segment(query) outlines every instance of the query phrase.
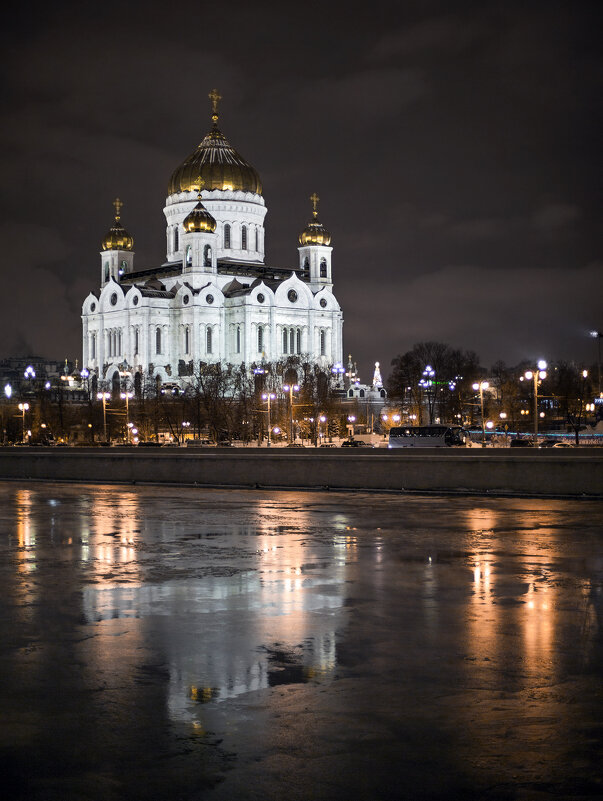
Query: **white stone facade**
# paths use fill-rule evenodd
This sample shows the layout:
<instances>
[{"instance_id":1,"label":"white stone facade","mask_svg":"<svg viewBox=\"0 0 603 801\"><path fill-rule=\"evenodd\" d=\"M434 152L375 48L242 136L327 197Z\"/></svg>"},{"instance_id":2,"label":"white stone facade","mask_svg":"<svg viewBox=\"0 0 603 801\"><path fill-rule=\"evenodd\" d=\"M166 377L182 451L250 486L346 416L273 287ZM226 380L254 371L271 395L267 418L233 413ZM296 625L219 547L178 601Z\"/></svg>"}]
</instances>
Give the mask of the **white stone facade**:
<instances>
[{"instance_id":1,"label":"white stone facade","mask_svg":"<svg viewBox=\"0 0 603 801\"><path fill-rule=\"evenodd\" d=\"M133 250L107 249L101 253L101 288L89 294L83 305L83 366L96 375L101 386L109 385L121 370L185 387L201 362L220 362L248 366L286 359L293 354L326 370L342 360L343 315L333 291L330 246L307 244L299 248L299 261L296 269L271 268L264 266L264 222L266 207L261 194L226 189L201 192L202 204L215 220L215 231L187 233L182 223L199 201L196 191L182 192L168 196L164 212L166 219L167 261L156 269L135 269Z\"/></svg>"}]
</instances>

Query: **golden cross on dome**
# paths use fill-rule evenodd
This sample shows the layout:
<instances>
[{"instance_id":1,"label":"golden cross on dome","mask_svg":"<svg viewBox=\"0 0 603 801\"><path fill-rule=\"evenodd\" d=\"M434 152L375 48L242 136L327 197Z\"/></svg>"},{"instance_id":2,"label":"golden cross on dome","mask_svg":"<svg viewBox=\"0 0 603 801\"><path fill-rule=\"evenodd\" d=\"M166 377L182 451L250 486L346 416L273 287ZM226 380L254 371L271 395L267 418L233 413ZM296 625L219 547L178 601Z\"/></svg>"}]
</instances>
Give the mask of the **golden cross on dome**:
<instances>
[{"instance_id":1,"label":"golden cross on dome","mask_svg":"<svg viewBox=\"0 0 603 801\"><path fill-rule=\"evenodd\" d=\"M120 211L123 206L123 202L118 197L114 200L113 204L115 208L115 218L117 222L120 218Z\"/></svg>"},{"instance_id":2,"label":"golden cross on dome","mask_svg":"<svg viewBox=\"0 0 603 801\"><path fill-rule=\"evenodd\" d=\"M198 184L198 196L197 194L198 199L201 199L201 194L204 183L205 183L201 175L199 173L196 180L196 184Z\"/></svg>"},{"instance_id":3,"label":"golden cross on dome","mask_svg":"<svg viewBox=\"0 0 603 801\"><path fill-rule=\"evenodd\" d=\"M222 98L216 89L212 89L208 96L211 101L212 105L212 119L214 123L217 123L218 117L218 103Z\"/></svg>"},{"instance_id":4,"label":"golden cross on dome","mask_svg":"<svg viewBox=\"0 0 603 801\"><path fill-rule=\"evenodd\" d=\"M309 199L310 199L313 205L313 216L317 218L317 209L318 203L320 199L318 195L314 192L310 197Z\"/></svg>"}]
</instances>

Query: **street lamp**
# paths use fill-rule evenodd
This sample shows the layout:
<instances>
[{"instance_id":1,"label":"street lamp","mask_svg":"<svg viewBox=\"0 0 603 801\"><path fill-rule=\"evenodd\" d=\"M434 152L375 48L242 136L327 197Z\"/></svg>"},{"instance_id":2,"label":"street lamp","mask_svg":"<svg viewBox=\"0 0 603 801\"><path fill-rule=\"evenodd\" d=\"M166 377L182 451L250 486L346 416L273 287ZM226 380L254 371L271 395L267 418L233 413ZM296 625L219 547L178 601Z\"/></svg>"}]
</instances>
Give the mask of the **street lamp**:
<instances>
[{"instance_id":1,"label":"street lamp","mask_svg":"<svg viewBox=\"0 0 603 801\"><path fill-rule=\"evenodd\" d=\"M102 400L103 412L104 441L107 442L107 432L106 409L106 402L112 395L108 392L100 392L96 394L98 400Z\"/></svg>"},{"instance_id":2,"label":"street lamp","mask_svg":"<svg viewBox=\"0 0 603 801\"><path fill-rule=\"evenodd\" d=\"M320 423L325 423L327 419L325 415L324 414L319 416L318 421L318 438L320 441L321 437L320 428Z\"/></svg>"},{"instance_id":3,"label":"street lamp","mask_svg":"<svg viewBox=\"0 0 603 801\"><path fill-rule=\"evenodd\" d=\"M25 417L26 411L28 411L30 407L28 403L19 403L18 406L19 409L22 413L22 442L25 443Z\"/></svg>"},{"instance_id":4,"label":"street lamp","mask_svg":"<svg viewBox=\"0 0 603 801\"><path fill-rule=\"evenodd\" d=\"M434 385L435 371L430 365L427 365L422 373L423 377L419 382L419 386L425 389L427 393L428 403L429 419L430 425L433 421L433 407L430 398L431 389Z\"/></svg>"},{"instance_id":5,"label":"street lamp","mask_svg":"<svg viewBox=\"0 0 603 801\"><path fill-rule=\"evenodd\" d=\"M527 380L533 380L534 410L534 447L538 447L538 421L539 417L538 412L538 384L539 380L544 380L547 376L546 370L547 362L541 359L537 364L537 369L533 371L526 371L523 377Z\"/></svg>"},{"instance_id":6,"label":"street lamp","mask_svg":"<svg viewBox=\"0 0 603 801\"><path fill-rule=\"evenodd\" d=\"M484 417L483 394L483 390L489 388L489 382L483 381L478 383L474 383L472 387L475 391L479 390L480 398L481 419L482 429L482 448L486 447L485 438L485 424Z\"/></svg>"},{"instance_id":7,"label":"street lamp","mask_svg":"<svg viewBox=\"0 0 603 801\"><path fill-rule=\"evenodd\" d=\"M356 416L352 415L348 415L347 419L349 424L348 428L351 428L351 437L353 440L354 436L354 424L356 420Z\"/></svg>"},{"instance_id":8,"label":"street lamp","mask_svg":"<svg viewBox=\"0 0 603 801\"><path fill-rule=\"evenodd\" d=\"M603 332L596 330L590 331L590 336L597 339L598 343L598 392L600 397L603 397L602 393L601 384L601 338L603 338Z\"/></svg>"},{"instance_id":9,"label":"street lamp","mask_svg":"<svg viewBox=\"0 0 603 801\"><path fill-rule=\"evenodd\" d=\"M127 442L129 445L130 439L129 411L129 400L134 397L134 392L122 392L120 396L122 400L125 400L126 412L126 424ZM106 433L105 436L106 439Z\"/></svg>"},{"instance_id":10,"label":"street lamp","mask_svg":"<svg viewBox=\"0 0 603 801\"><path fill-rule=\"evenodd\" d=\"M271 447L271 400L275 399L276 395L273 393L262 393L262 399L267 402L268 426L268 438L267 447Z\"/></svg>"},{"instance_id":11,"label":"street lamp","mask_svg":"<svg viewBox=\"0 0 603 801\"><path fill-rule=\"evenodd\" d=\"M293 419L293 392L299 391L299 385L295 384L290 385L284 385L283 390L289 394L289 400L290 422L290 440L291 444L294 440Z\"/></svg>"}]
</instances>

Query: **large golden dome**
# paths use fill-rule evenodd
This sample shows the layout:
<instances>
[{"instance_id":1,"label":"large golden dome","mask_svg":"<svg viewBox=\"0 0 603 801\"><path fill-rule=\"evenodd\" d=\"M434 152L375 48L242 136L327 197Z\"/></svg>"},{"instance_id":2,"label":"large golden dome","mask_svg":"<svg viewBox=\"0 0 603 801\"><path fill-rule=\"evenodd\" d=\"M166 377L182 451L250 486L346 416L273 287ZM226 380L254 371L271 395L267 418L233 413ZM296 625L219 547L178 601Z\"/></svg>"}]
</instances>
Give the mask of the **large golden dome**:
<instances>
[{"instance_id":1,"label":"large golden dome","mask_svg":"<svg viewBox=\"0 0 603 801\"><path fill-rule=\"evenodd\" d=\"M301 245L317 245L328 246L331 241L331 234L318 219L317 205L320 198L315 193L309 198L313 204L313 217L300 234L299 241Z\"/></svg>"},{"instance_id":2,"label":"large golden dome","mask_svg":"<svg viewBox=\"0 0 603 801\"><path fill-rule=\"evenodd\" d=\"M133 237L123 228L120 222L120 211L123 204L117 197L113 204L116 210L114 223L102 241L102 251L113 250L123 250L132 251L134 243Z\"/></svg>"},{"instance_id":3,"label":"large golden dome","mask_svg":"<svg viewBox=\"0 0 603 801\"><path fill-rule=\"evenodd\" d=\"M212 128L195 150L172 174L168 188L168 195L194 190L199 184L199 176L203 181L203 190L236 190L261 194L262 186L258 173L232 146L218 128L217 104L220 97L214 89L209 96L212 101L213 111L212 117L213 123Z\"/></svg>"}]
</instances>

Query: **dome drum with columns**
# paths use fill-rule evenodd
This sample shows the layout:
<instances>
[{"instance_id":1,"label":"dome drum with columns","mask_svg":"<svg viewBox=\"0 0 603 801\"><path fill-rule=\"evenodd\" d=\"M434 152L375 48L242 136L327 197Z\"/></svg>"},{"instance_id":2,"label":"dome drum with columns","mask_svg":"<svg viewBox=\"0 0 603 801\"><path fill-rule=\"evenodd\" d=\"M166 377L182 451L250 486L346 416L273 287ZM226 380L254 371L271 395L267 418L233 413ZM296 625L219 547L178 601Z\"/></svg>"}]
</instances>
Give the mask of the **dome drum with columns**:
<instances>
[{"instance_id":1,"label":"dome drum with columns","mask_svg":"<svg viewBox=\"0 0 603 801\"><path fill-rule=\"evenodd\" d=\"M212 128L191 155L171 175L165 208L167 259L156 268L134 269L134 241L121 224L122 201L115 200L115 221L102 243L100 291L89 294L83 305L83 362L104 384L112 381L116 372L140 373L185 386L199 361L249 365L280 360L295 355L324 367L341 362L343 315L333 292L331 268L331 236L318 219L318 195L312 195L312 218L299 237L299 262L296 268L269 267L264 264L264 220L266 211L259 174L230 144L218 127L218 94L214 89L209 95L212 105Z\"/></svg>"}]
</instances>

